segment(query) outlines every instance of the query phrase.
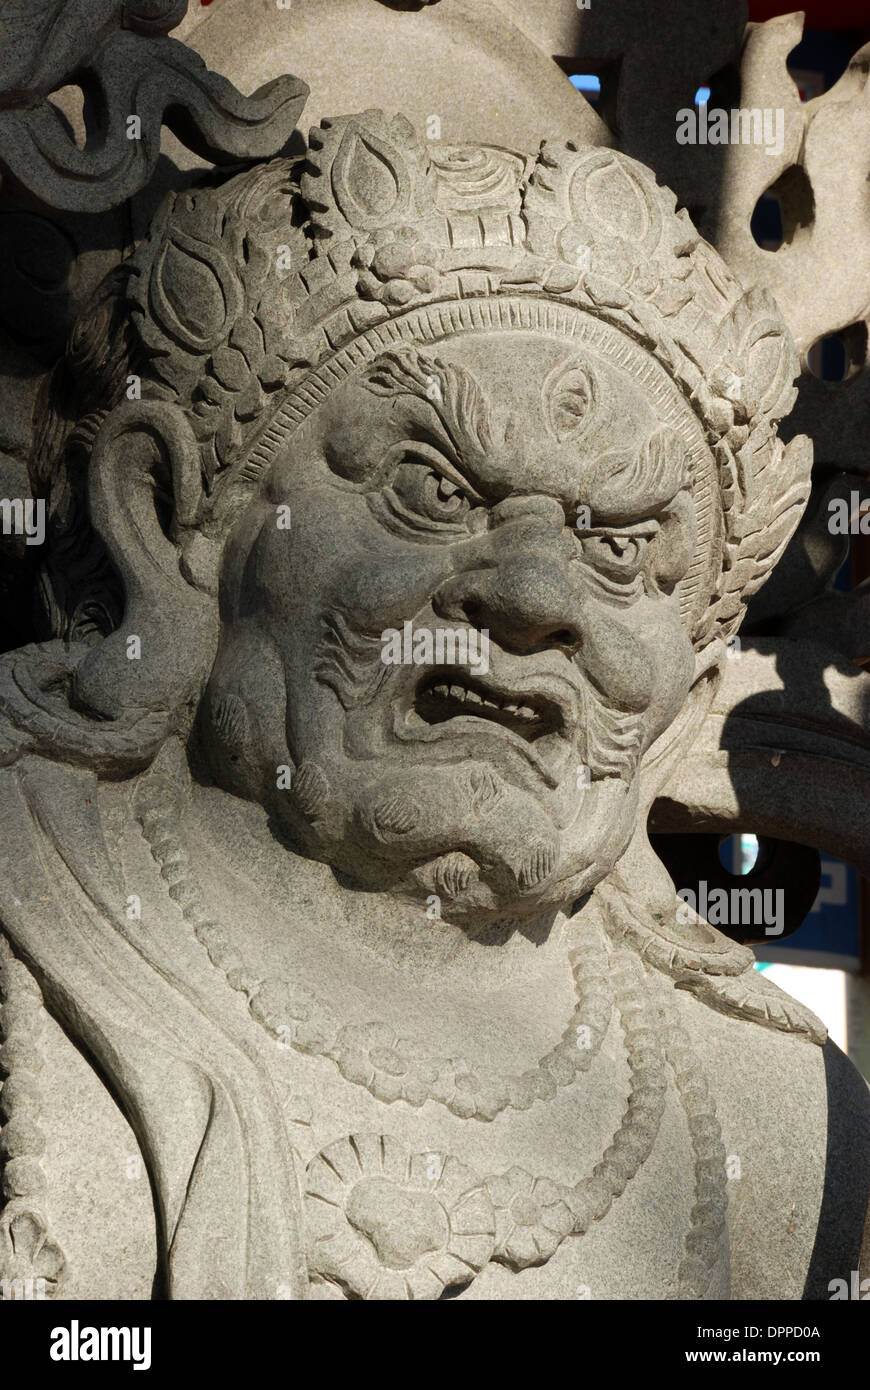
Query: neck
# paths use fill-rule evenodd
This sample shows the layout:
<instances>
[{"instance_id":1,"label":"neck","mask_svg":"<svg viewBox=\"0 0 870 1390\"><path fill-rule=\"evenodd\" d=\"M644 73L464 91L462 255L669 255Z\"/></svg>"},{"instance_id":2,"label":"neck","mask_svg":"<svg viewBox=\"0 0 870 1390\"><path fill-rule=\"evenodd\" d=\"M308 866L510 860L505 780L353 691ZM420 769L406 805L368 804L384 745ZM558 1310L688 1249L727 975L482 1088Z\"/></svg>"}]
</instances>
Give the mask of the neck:
<instances>
[{"instance_id":1,"label":"neck","mask_svg":"<svg viewBox=\"0 0 870 1390\"><path fill-rule=\"evenodd\" d=\"M354 891L325 867L291 853L275 839L263 811L214 788L195 787L191 798L175 799L169 784L166 805L175 807L176 827L151 828L171 852L176 843L190 864L189 887L212 928L220 926L220 955L233 964L216 963L234 989L247 994L252 1015L280 1045L330 1057L353 1084L384 1088L389 1099L399 1083L368 1073L372 1067L404 1067L413 1102L431 1086L444 1095L465 1076L475 1076L475 1098L456 1092L457 1114L491 1118L505 1107L527 1108L537 1094L553 1094L553 1077L538 1075L544 1058L561 1070L563 1086L596 1057L610 1018L607 953L593 920L583 934L560 913L550 922L472 934L425 917L425 912L382 895ZM595 1044L581 1049L573 1033L580 1024ZM170 783L190 785L176 758Z\"/></svg>"},{"instance_id":2,"label":"neck","mask_svg":"<svg viewBox=\"0 0 870 1390\"><path fill-rule=\"evenodd\" d=\"M316 938L318 954L366 958L412 978L425 978L430 986L494 989L541 974L566 959L568 920L564 912L551 912L540 918L492 923L479 928L459 926L440 919L433 907L350 885L329 866L297 854L275 838L262 808L212 788L195 788L190 824L202 839L201 849L222 889L229 874L236 889L252 905L258 932L267 934L281 954L298 951L304 937Z\"/></svg>"}]
</instances>

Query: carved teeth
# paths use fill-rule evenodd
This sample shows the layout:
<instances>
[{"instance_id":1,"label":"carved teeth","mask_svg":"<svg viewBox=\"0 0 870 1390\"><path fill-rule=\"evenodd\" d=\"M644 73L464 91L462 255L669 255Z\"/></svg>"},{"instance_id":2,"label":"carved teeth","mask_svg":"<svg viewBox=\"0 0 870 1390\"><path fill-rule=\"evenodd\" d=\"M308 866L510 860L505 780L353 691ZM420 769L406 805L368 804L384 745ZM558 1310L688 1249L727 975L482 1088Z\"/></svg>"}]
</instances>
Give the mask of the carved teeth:
<instances>
[{"instance_id":1,"label":"carved teeth","mask_svg":"<svg viewBox=\"0 0 870 1390\"><path fill-rule=\"evenodd\" d=\"M457 702L471 704L502 711L513 717L518 717L527 720L537 720L541 715L528 705L519 706L510 700L501 700L481 694L478 690L458 684L449 685L442 683L431 688L429 694L440 699L451 699Z\"/></svg>"},{"instance_id":2,"label":"carved teeth","mask_svg":"<svg viewBox=\"0 0 870 1390\"><path fill-rule=\"evenodd\" d=\"M518 706L511 703L502 706L503 710L513 717L528 722L538 720L540 716L532 707L525 705Z\"/></svg>"},{"instance_id":3,"label":"carved teeth","mask_svg":"<svg viewBox=\"0 0 870 1390\"><path fill-rule=\"evenodd\" d=\"M523 703L523 696L489 694L484 683L451 670L454 679L450 684L433 676L419 687L413 713L429 725L447 724L464 716L494 723L531 743L545 735L554 734L565 735L564 715L555 701L544 695L530 694L524 698L535 703Z\"/></svg>"}]
</instances>

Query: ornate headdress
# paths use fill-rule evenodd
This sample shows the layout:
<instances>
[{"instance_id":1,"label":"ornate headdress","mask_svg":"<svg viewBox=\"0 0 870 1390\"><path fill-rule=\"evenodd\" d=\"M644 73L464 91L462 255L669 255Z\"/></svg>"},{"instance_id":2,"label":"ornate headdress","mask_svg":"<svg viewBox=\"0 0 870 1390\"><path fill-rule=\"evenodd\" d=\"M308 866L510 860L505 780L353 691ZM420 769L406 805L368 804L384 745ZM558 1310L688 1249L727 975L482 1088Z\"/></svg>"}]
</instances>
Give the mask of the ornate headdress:
<instances>
[{"instance_id":1,"label":"ornate headdress","mask_svg":"<svg viewBox=\"0 0 870 1390\"><path fill-rule=\"evenodd\" d=\"M489 147L426 144L404 118L374 111L323 122L310 133L307 159L258 165L223 182L174 195L131 261L128 291L136 350L145 354L145 393L178 400L188 408L202 455L202 520L219 518L223 499L258 481L287 437L340 379L389 347L476 328L527 328L608 343L656 396L661 416L681 433L691 458L698 533L695 557L679 590L685 620L699 646L738 627L745 601L773 569L809 495L810 450L802 438L785 451L775 427L792 406L797 361L785 323L766 291L746 292L647 167L611 149L545 141L536 159Z\"/></svg>"}]
</instances>

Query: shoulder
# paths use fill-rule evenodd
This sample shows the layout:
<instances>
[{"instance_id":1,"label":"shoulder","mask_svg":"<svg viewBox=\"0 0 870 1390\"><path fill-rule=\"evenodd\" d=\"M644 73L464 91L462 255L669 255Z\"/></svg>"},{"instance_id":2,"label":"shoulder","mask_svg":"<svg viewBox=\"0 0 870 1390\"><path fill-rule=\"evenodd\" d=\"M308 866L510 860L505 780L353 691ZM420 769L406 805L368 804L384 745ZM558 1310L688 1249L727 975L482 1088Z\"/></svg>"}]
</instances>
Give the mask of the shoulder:
<instances>
[{"instance_id":1,"label":"shoulder","mask_svg":"<svg viewBox=\"0 0 870 1390\"><path fill-rule=\"evenodd\" d=\"M858 1269L870 1184L870 1089L853 1065L830 1040L821 1047L807 1038L719 1013L681 991L676 991L680 1015L715 1097L727 1161L733 1298L828 1299L830 1282Z\"/></svg>"},{"instance_id":2,"label":"shoulder","mask_svg":"<svg viewBox=\"0 0 870 1390\"><path fill-rule=\"evenodd\" d=\"M100 1077L46 1009L37 980L0 935L0 1177L7 1202L0 1212L0 1281L4 1281L2 1297L151 1298L156 1262L156 1231L148 1175L135 1136Z\"/></svg>"}]
</instances>

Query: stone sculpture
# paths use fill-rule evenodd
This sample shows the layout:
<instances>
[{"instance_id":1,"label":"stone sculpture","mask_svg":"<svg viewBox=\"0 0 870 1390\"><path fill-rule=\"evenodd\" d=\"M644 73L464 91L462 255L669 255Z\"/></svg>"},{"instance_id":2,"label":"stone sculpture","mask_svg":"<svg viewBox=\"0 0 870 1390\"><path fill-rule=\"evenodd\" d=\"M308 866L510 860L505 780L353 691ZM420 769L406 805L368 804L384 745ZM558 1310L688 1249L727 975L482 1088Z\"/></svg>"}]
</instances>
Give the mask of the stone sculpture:
<instances>
[{"instance_id":1,"label":"stone sculpture","mask_svg":"<svg viewBox=\"0 0 870 1390\"><path fill-rule=\"evenodd\" d=\"M620 152L573 140L544 141L538 153L426 141L405 118L371 110L315 126L304 153L205 178L169 197L146 239L98 286L43 390L30 469L49 526L39 590L47 639L0 657L3 1191L0 1270L7 1279L42 1278L54 1298L814 1298L857 1263L870 1181L870 1101L816 1018L753 971L753 953L685 910L646 833L651 809L705 729L746 604L780 558L808 499L811 453L805 438L778 439L799 365L785 321L764 289L746 290L647 168ZM396 665L384 661L386 633L396 634Z\"/></svg>"},{"instance_id":2,"label":"stone sculpture","mask_svg":"<svg viewBox=\"0 0 870 1390\"><path fill-rule=\"evenodd\" d=\"M160 127L164 119L193 150L218 163L270 154L291 135L308 93L304 83L282 76L246 100L222 77L208 71L196 54L168 34L185 15L188 0L76 0L63 6L43 0L36 13L8 4L1 15L4 63L0 96L0 175L53 207L74 212L108 211L140 189L153 174L160 154ZM62 111L48 98L72 75L86 96L87 139L78 149Z\"/></svg>"}]
</instances>

